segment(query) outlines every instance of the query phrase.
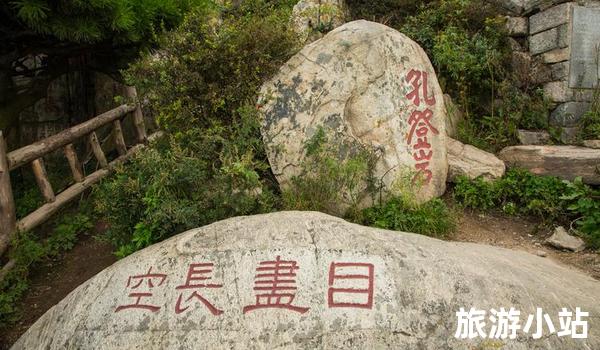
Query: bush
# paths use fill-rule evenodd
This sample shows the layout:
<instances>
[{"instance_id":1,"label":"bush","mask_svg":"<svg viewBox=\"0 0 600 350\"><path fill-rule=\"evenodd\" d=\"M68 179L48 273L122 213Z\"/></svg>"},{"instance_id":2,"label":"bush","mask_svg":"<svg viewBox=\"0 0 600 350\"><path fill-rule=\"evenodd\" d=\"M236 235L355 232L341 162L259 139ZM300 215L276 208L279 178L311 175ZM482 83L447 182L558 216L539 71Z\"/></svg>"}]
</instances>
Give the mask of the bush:
<instances>
[{"instance_id":1,"label":"bush","mask_svg":"<svg viewBox=\"0 0 600 350\"><path fill-rule=\"evenodd\" d=\"M160 49L154 53L147 55L127 71L126 75L141 91L149 103L150 110L155 112L159 126L179 138L186 136L186 131L210 128L217 125L225 129L239 122L239 108L243 106L254 106L258 91L263 81L275 72L295 51L297 43L295 35L289 27L290 6L266 0L243 2L238 7L232 6L221 9L207 8L197 10L186 17L181 27L160 40Z\"/></svg>"},{"instance_id":2,"label":"bush","mask_svg":"<svg viewBox=\"0 0 600 350\"><path fill-rule=\"evenodd\" d=\"M107 221L110 227L104 238L117 247L117 255L121 257L180 232L232 216L260 213L272 210L276 203L274 195L276 184L270 171L263 146L255 103L262 82L276 72L283 63L293 54L297 44L295 35L288 26L293 1L259 0L237 4L202 8L188 15L181 27L160 39L161 46L159 50L144 57L125 74L138 87L155 116L159 126L167 132L167 138L151 149L140 152L127 166L118 169L116 175L105 181L94 192L96 209Z\"/></svg>"},{"instance_id":3,"label":"bush","mask_svg":"<svg viewBox=\"0 0 600 350\"><path fill-rule=\"evenodd\" d=\"M561 198L569 189L568 183L555 177L547 176L537 176L525 170L519 169L510 169L503 178L492 182L479 178L472 180L465 177L459 177L454 188L453 195L456 200L467 207L487 210L497 207L502 208L506 207L509 214L514 210L519 214L535 216L549 221L559 219L566 209L566 205Z\"/></svg>"},{"instance_id":4,"label":"bush","mask_svg":"<svg viewBox=\"0 0 600 350\"><path fill-rule=\"evenodd\" d=\"M589 110L583 116L580 122L580 138L584 140L600 139L600 88L598 88L594 91L593 100Z\"/></svg>"},{"instance_id":5,"label":"bush","mask_svg":"<svg viewBox=\"0 0 600 350\"><path fill-rule=\"evenodd\" d=\"M199 155L189 148L184 148L173 141L169 144L141 151L125 166L118 168L115 176L96 187L94 193L96 209L109 224L109 228L103 237L117 248L116 255L122 257L183 231L208 224L229 217L270 211L274 206L273 193L262 184L257 170L260 166L255 164L251 153L233 158L223 158L219 168L213 169L213 162L207 162Z\"/></svg>"},{"instance_id":6,"label":"bush","mask_svg":"<svg viewBox=\"0 0 600 350\"><path fill-rule=\"evenodd\" d=\"M595 249L600 249L600 191L594 190L582 183L581 179L579 178L572 183L568 183L569 189L568 193L560 198L570 203L568 209L573 215L577 217L574 222L577 229L586 239L589 246Z\"/></svg>"},{"instance_id":7,"label":"bush","mask_svg":"<svg viewBox=\"0 0 600 350\"><path fill-rule=\"evenodd\" d=\"M434 237L442 237L446 236L456 228L456 220L454 214L441 199L434 199L423 204L417 205L406 199L397 197L390 200L384 204L380 205L364 210L363 215L362 224L380 228L421 234Z\"/></svg>"},{"instance_id":8,"label":"bush","mask_svg":"<svg viewBox=\"0 0 600 350\"><path fill-rule=\"evenodd\" d=\"M375 195L375 184L371 170L376 160L374 154L361 145L351 142L334 142L327 138L324 128L319 128L315 134L306 144L306 159L300 166L302 170L301 174L292 178L290 185L282 192L284 208L288 210L313 210L346 217L355 215L359 204L368 199L369 194ZM340 154L348 154L347 159L339 160ZM338 211L341 207L346 209L342 212Z\"/></svg>"},{"instance_id":9,"label":"bush","mask_svg":"<svg viewBox=\"0 0 600 350\"><path fill-rule=\"evenodd\" d=\"M557 222L569 227L572 221L578 230L588 242L589 246L596 249L600 249L600 193L586 185L582 183L581 179L577 179L573 182L566 181L550 176L537 176L525 170L510 169L503 178L492 182L484 180L480 178L473 180L463 177L458 178L453 193L455 200L466 207L487 210L494 208L501 208L507 215L530 215L541 219L548 223Z\"/></svg>"}]
</instances>

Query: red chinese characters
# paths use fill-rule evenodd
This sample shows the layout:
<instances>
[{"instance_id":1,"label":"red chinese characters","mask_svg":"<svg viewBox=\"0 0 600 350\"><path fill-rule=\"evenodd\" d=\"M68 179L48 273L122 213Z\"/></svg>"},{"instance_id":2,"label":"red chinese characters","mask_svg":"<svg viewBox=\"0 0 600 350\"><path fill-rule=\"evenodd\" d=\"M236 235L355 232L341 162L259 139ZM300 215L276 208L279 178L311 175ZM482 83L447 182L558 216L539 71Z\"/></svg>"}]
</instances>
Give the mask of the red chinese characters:
<instances>
[{"instance_id":1,"label":"red chinese characters","mask_svg":"<svg viewBox=\"0 0 600 350\"><path fill-rule=\"evenodd\" d=\"M423 98L428 106L432 106L436 103L435 96L428 97L428 73L423 71L417 71L411 68L411 71L407 74L406 81L412 85L413 90L405 96L409 99L412 100L414 105L418 107L421 105L421 98ZM422 97L418 94L420 89L422 92Z\"/></svg>"},{"instance_id":2,"label":"red chinese characters","mask_svg":"<svg viewBox=\"0 0 600 350\"><path fill-rule=\"evenodd\" d=\"M274 261L262 261L256 271L255 280L256 304L246 306L242 309L244 314L257 309L270 308L279 308L291 310L302 314L308 311L310 308L292 305L295 298L295 292L297 289L295 280L296 272L299 268L296 261L288 261L282 260L278 255Z\"/></svg>"},{"instance_id":3,"label":"red chinese characters","mask_svg":"<svg viewBox=\"0 0 600 350\"><path fill-rule=\"evenodd\" d=\"M187 310L191 306L182 307L185 291L188 291L189 295L185 300L186 303L194 299L198 300L215 316L221 315L223 311L216 308L216 307L200 294L199 290L205 288L222 288L221 284L207 283L206 281L210 280L214 264L212 263L197 263L193 264L190 264L186 279L185 284L177 286L176 289L182 291L179 295L175 307L176 314L179 314Z\"/></svg>"},{"instance_id":4,"label":"red chinese characters","mask_svg":"<svg viewBox=\"0 0 600 350\"><path fill-rule=\"evenodd\" d=\"M413 69L407 74L406 81L412 86L412 90L405 96L411 100L416 108L412 113L408 121L410 128L407 138L407 143L413 147L413 158L417 162L415 166L417 173L413 181L421 180L425 184L429 184L432 178L433 174L429 168L433 153L432 147L428 140L429 134L438 135L439 131L432 125L433 112L429 107L436 104L435 96L429 96L428 87L428 73L423 71L418 71ZM423 100L425 103L425 110L419 110Z\"/></svg>"},{"instance_id":5,"label":"red chinese characters","mask_svg":"<svg viewBox=\"0 0 600 350\"><path fill-rule=\"evenodd\" d=\"M311 308L298 305L294 303L297 291L296 280L297 272L300 268L296 260L282 260L280 255L273 260L262 261L256 269L254 285L255 297L255 303L242 308L244 314L259 309L284 309L303 314ZM374 265L369 263L339 262L331 262L329 269L327 300L329 308L351 308L372 309L374 294ZM184 283L176 286L175 291L179 292L174 307L175 314L182 314L196 304L201 304L214 316L222 315L224 311L219 309L206 295L209 290L221 289L224 285L216 283L212 283L214 264L210 262L189 264ZM153 290L159 287L165 288L166 274L152 272L151 266L146 274L128 276L126 288L131 290L128 297L133 299L132 303L115 307L115 313L128 309L139 309L143 311L158 312L162 307L153 298ZM169 304L175 300L166 300Z\"/></svg>"},{"instance_id":6,"label":"red chinese characters","mask_svg":"<svg viewBox=\"0 0 600 350\"><path fill-rule=\"evenodd\" d=\"M160 306L144 303L143 304L142 299L150 299L154 294L150 291L156 286L161 286L165 281L167 277L167 274L152 273L152 268L151 266L146 274L130 276L127 281L127 288L134 290L140 290L138 291L129 293L129 297L136 299L134 304L122 305L116 308L115 313L127 309L141 309L156 312L160 310Z\"/></svg>"},{"instance_id":7,"label":"red chinese characters","mask_svg":"<svg viewBox=\"0 0 600 350\"><path fill-rule=\"evenodd\" d=\"M374 286L374 265L369 263L338 263L332 262L330 266L329 273L328 306L331 308L357 308L372 309L373 304Z\"/></svg>"}]
</instances>

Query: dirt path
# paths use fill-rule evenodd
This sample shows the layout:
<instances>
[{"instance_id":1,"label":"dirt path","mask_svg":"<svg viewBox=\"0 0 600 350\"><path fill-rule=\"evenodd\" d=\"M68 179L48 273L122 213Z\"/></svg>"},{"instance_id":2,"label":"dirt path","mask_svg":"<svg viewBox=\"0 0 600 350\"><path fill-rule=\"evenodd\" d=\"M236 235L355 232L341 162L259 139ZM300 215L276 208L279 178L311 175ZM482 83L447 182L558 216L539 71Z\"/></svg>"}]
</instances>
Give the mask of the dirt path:
<instances>
[{"instance_id":1,"label":"dirt path","mask_svg":"<svg viewBox=\"0 0 600 350\"><path fill-rule=\"evenodd\" d=\"M600 253L586 251L577 253L560 251L544 244L544 240L549 236L550 230L546 229L541 232L537 232L537 222L517 217L509 217L497 214L483 214L479 212L466 210L460 221L457 232L450 238L455 241L472 242L502 247L517 250L521 250L556 261L564 265L568 265L590 275L596 279L600 280Z\"/></svg>"},{"instance_id":2,"label":"dirt path","mask_svg":"<svg viewBox=\"0 0 600 350\"><path fill-rule=\"evenodd\" d=\"M99 242L90 236L84 236L73 250L67 253L61 261L47 263L35 272L31 279L30 289L21 304L24 318L9 330L0 331L0 350L6 349L18 339L40 316L70 293L74 289L82 283L116 261L110 246ZM467 242L474 242L518 250L522 250L535 254L545 256L560 263L574 267L600 280L600 254L591 252L571 253L558 251L543 244L545 235L536 232L537 223L524 219L494 214L486 214L470 211L465 211L458 226L458 231L452 236L451 240Z\"/></svg>"},{"instance_id":3,"label":"dirt path","mask_svg":"<svg viewBox=\"0 0 600 350\"><path fill-rule=\"evenodd\" d=\"M36 270L31 277L30 287L21 303L22 319L10 329L0 331L0 350L8 349L33 323L49 309L65 297L78 286L96 274L116 261L116 259L112 253L112 248L107 244L99 242L91 236L83 235L74 248L65 254L62 260L47 262Z\"/></svg>"}]
</instances>

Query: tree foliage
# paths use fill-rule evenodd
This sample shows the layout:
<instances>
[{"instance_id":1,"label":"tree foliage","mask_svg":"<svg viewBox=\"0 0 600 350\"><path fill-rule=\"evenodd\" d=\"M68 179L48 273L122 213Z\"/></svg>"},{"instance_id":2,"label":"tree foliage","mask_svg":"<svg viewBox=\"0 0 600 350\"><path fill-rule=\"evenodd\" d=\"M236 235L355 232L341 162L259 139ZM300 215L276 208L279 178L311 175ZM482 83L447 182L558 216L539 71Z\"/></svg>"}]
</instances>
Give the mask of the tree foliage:
<instances>
[{"instance_id":1,"label":"tree foliage","mask_svg":"<svg viewBox=\"0 0 600 350\"><path fill-rule=\"evenodd\" d=\"M209 4L208 0L14 0L0 2L0 15L3 19L0 24L0 114L0 129L7 129L16 122L19 112L44 96L48 85L54 79L70 70L92 70L104 72L118 78L118 71L136 56L141 48L150 46L154 41L158 33L178 25L186 13L192 8ZM14 77L20 77L20 84L15 84Z\"/></svg>"}]
</instances>

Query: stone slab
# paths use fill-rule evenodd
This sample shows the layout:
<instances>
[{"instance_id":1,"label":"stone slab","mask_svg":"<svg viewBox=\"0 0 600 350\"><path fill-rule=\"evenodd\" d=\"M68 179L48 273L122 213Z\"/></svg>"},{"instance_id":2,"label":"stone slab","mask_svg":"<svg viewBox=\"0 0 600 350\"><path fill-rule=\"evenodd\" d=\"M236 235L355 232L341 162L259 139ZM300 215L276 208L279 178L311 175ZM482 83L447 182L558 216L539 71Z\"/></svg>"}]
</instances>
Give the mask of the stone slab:
<instances>
[{"instance_id":1,"label":"stone slab","mask_svg":"<svg viewBox=\"0 0 600 350\"><path fill-rule=\"evenodd\" d=\"M562 49L558 49L550 51L545 53L541 56L544 62L548 64L561 62L568 61L570 57L570 49L568 48L564 48Z\"/></svg>"},{"instance_id":2,"label":"stone slab","mask_svg":"<svg viewBox=\"0 0 600 350\"><path fill-rule=\"evenodd\" d=\"M572 4L570 3L565 3L550 8L544 11L538 13L530 17L529 22L529 31L532 35L558 26L563 24L568 23L571 16Z\"/></svg>"},{"instance_id":3,"label":"stone slab","mask_svg":"<svg viewBox=\"0 0 600 350\"><path fill-rule=\"evenodd\" d=\"M571 48L571 66L569 84L570 88L592 88L596 86L600 74L597 62L600 42L600 8L589 8L577 6L573 10L573 34Z\"/></svg>"},{"instance_id":4,"label":"stone slab","mask_svg":"<svg viewBox=\"0 0 600 350\"><path fill-rule=\"evenodd\" d=\"M572 100L573 96L573 91L569 87L567 81L555 81L544 84L543 89L546 96L553 102L564 103Z\"/></svg>"},{"instance_id":5,"label":"stone slab","mask_svg":"<svg viewBox=\"0 0 600 350\"><path fill-rule=\"evenodd\" d=\"M596 185L600 184L600 150L574 146L512 146L504 149L498 154L499 158L505 161L509 167L510 166L527 169L535 174L556 176L560 178L572 181L577 177L581 177L585 183Z\"/></svg>"},{"instance_id":6,"label":"stone slab","mask_svg":"<svg viewBox=\"0 0 600 350\"><path fill-rule=\"evenodd\" d=\"M559 32L558 28L552 28L552 29L530 36L529 41L529 47L531 54L535 55L559 48L558 44L559 42Z\"/></svg>"},{"instance_id":7,"label":"stone slab","mask_svg":"<svg viewBox=\"0 0 600 350\"><path fill-rule=\"evenodd\" d=\"M551 135L546 131L537 131L521 130L517 130L517 136L521 145L540 145L549 144L551 141Z\"/></svg>"}]
</instances>

